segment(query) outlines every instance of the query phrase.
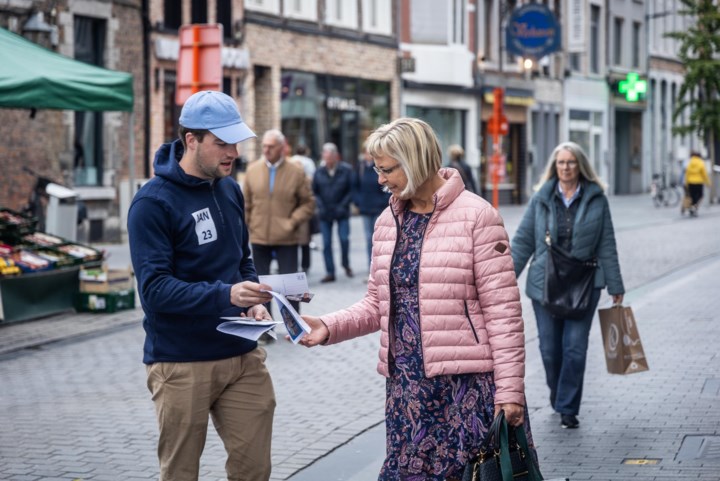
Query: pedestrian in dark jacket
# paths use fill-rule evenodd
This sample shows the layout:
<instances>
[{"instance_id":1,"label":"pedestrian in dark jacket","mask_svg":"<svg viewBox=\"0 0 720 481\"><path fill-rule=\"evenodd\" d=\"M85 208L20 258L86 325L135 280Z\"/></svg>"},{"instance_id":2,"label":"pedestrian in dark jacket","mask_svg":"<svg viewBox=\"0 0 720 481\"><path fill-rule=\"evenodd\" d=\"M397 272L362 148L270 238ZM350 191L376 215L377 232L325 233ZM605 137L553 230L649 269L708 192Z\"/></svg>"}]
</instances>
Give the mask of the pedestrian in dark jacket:
<instances>
[{"instance_id":1,"label":"pedestrian in dark jacket","mask_svg":"<svg viewBox=\"0 0 720 481\"><path fill-rule=\"evenodd\" d=\"M565 428L577 428L579 424L577 417L581 401L589 333L601 290L607 286L614 303L622 303L624 288L620 270L611 215L604 189L581 147L572 142L565 142L556 147L552 153L537 192L532 198L512 241L511 250L516 274L518 278L531 256L532 258L527 278L526 294L532 301L538 329L541 355L545 367L547 384L550 389L550 402L555 411L561 414L561 425ZM591 305L582 318L568 319L554 317L542 304L544 288L546 256L549 255L545 231L549 231L551 242L561 247L576 258L582 260L597 259L598 265L595 276Z\"/></svg>"},{"instance_id":2,"label":"pedestrian in dark jacket","mask_svg":"<svg viewBox=\"0 0 720 481\"><path fill-rule=\"evenodd\" d=\"M143 325L146 333L143 362L147 365L147 384L155 404L159 427L158 455L160 463L160 481L197 480L209 415L213 419L228 455L226 466L228 479L268 480L271 469L270 450L275 397L271 380L264 363L267 354L255 342L221 333L216 329L224 316L247 316L269 320L270 315L262 304L271 300L270 294L260 291L271 287L259 283L249 247L249 234L244 218L244 200L238 184L230 177L237 154L237 143L256 136L243 122L234 99L220 92L202 91L191 96L183 106L179 120L180 139L162 146L155 155L154 167L155 176L139 190L129 209L128 228L131 257L137 279L141 304L145 315Z\"/></svg>"},{"instance_id":3,"label":"pedestrian in dark jacket","mask_svg":"<svg viewBox=\"0 0 720 481\"><path fill-rule=\"evenodd\" d=\"M464 149L460 145L454 144L449 147L449 155L450 159L447 167L455 168L459 172L467 190L473 193L478 193L471 168L464 159L465 153Z\"/></svg>"},{"instance_id":4,"label":"pedestrian in dark jacket","mask_svg":"<svg viewBox=\"0 0 720 481\"><path fill-rule=\"evenodd\" d=\"M313 179L313 191L315 195L320 223L320 227L324 245L324 257L326 268L326 275L320 282L332 282L336 280L333 256L332 237L332 227L337 222L342 256L342 265L348 277L353 276L349 258L349 236L350 230L349 221L352 196L353 176L352 168L346 163L340 162L337 147L331 143L325 143L322 152L323 164L316 172Z\"/></svg>"},{"instance_id":5,"label":"pedestrian in dark jacket","mask_svg":"<svg viewBox=\"0 0 720 481\"><path fill-rule=\"evenodd\" d=\"M375 223L379 215L388 205L390 193L384 190L382 186L378 181L378 174L373 170L374 164L373 159L365 152L359 157L358 167L355 172L353 197L353 201L357 207L359 212L363 219L368 259L368 266L370 265L372 252L372 239Z\"/></svg>"}]
</instances>

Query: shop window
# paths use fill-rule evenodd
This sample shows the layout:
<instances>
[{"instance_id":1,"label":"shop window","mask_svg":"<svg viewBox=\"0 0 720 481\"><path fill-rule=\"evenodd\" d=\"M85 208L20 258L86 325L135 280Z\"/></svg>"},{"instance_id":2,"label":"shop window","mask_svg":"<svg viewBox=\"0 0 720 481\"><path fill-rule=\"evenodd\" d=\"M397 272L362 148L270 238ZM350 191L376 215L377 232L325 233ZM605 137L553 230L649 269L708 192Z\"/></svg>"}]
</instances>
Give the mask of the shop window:
<instances>
[{"instance_id":1,"label":"shop window","mask_svg":"<svg viewBox=\"0 0 720 481\"><path fill-rule=\"evenodd\" d=\"M433 0L412 0L410 26L412 43L445 45L456 44L464 45L466 40L466 0L445 0L441 1ZM490 27L493 23L486 21L486 27Z\"/></svg>"},{"instance_id":2,"label":"shop window","mask_svg":"<svg viewBox=\"0 0 720 481\"><path fill-rule=\"evenodd\" d=\"M353 164L357 161L362 143L373 130L390 121L390 83L293 71L283 71L281 78L281 102L282 130L293 147L304 145L310 148L312 157L318 159L323 142L332 142L336 144L343 160Z\"/></svg>"},{"instance_id":3,"label":"shop window","mask_svg":"<svg viewBox=\"0 0 720 481\"><path fill-rule=\"evenodd\" d=\"M444 45L448 44L449 30L449 12L446 1L440 2L436 0L411 0L410 15L410 29L411 39L413 43L426 44L435 44ZM438 9L438 3L442 5Z\"/></svg>"},{"instance_id":4,"label":"shop window","mask_svg":"<svg viewBox=\"0 0 720 481\"><path fill-rule=\"evenodd\" d=\"M103 112L75 112L74 163L74 185L94 186L102 184L104 159L103 146ZM102 67L104 66L104 58L106 27L106 22L102 19L78 16L74 17L74 44L75 58L80 61Z\"/></svg>"},{"instance_id":5,"label":"shop window","mask_svg":"<svg viewBox=\"0 0 720 481\"><path fill-rule=\"evenodd\" d=\"M483 6L484 10L484 23L481 28L484 28L484 61L487 62L492 60L493 56L493 36L494 38L492 26L494 23L494 0L484 0Z\"/></svg>"},{"instance_id":6,"label":"shop window","mask_svg":"<svg viewBox=\"0 0 720 481\"><path fill-rule=\"evenodd\" d=\"M279 6L279 0L245 0L244 8L248 10L272 14L276 15L280 13Z\"/></svg>"},{"instance_id":7,"label":"shop window","mask_svg":"<svg viewBox=\"0 0 720 481\"><path fill-rule=\"evenodd\" d=\"M316 74L290 71L283 71L281 78L281 106L282 130L289 142L294 147L301 145L307 146L311 151L310 156L317 159L320 153L320 141L319 121L322 117L324 111L320 94Z\"/></svg>"},{"instance_id":8,"label":"shop window","mask_svg":"<svg viewBox=\"0 0 720 481\"><path fill-rule=\"evenodd\" d=\"M579 72L581 69L581 54L576 52L569 53L570 68L572 71Z\"/></svg>"},{"instance_id":9,"label":"shop window","mask_svg":"<svg viewBox=\"0 0 720 481\"><path fill-rule=\"evenodd\" d=\"M283 0L283 12L286 17L294 18L304 20L314 21L317 20L317 0Z\"/></svg>"},{"instance_id":10,"label":"shop window","mask_svg":"<svg viewBox=\"0 0 720 481\"><path fill-rule=\"evenodd\" d=\"M163 24L165 28L175 30L179 29L182 24L182 3L175 0L164 0L163 7L164 20Z\"/></svg>"},{"instance_id":11,"label":"shop window","mask_svg":"<svg viewBox=\"0 0 720 481\"><path fill-rule=\"evenodd\" d=\"M163 135L164 141L168 142L178 138L178 129L179 107L175 104L176 88L176 72L172 70L165 70L163 73L163 125Z\"/></svg>"},{"instance_id":12,"label":"shop window","mask_svg":"<svg viewBox=\"0 0 720 481\"><path fill-rule=\"evenodd\" d=\"M216 15L217 23L221 24L223 28L223 36L226 38L232 38L234 34L232 24L232 0L216 0Z\"/></svg>"},{"instance_id":13,"label":"shop window","mask_svg":"<svg viewBox=\"0 0 720 481\"><path fill-rule=\"evenodd\" d=\"M408 105L406 108L406 116L419 118L430 124L437 136L443 149L443 163L447 163L447 147L453 144L464 146L465 142L464 136L466 111L462 110Z\"/></svg>"},{"instance_id":14,"label":"shop window","mask_svg":"<svg viewBox=\"0 0 720 481\"><path fill-rule=\"evenodd\" d=\"M391 0L363 0L362 6L363 16L363 30L367 32L388 35L392 35L392 7Z\"/></svg>"},{"instance_id":15,"label":"shop window","mask_svg":"<svg viewBox=\"0 0 720 481\"><path fill-rule=\"evenodd\" d=\"M590 71L593 73L600 73L600 7L595 5L591 5L591 14L590 37Z\"/></svg>"},{"instance_id":16,"label":"shop window","mask_svg":"<svg viewBox=\"0 0 720 481\"><path fill-rule=\"evenodd\" d=\"M358 16L357 18L358 9L357 0L326 0L326 16L325 20L327 24L336 26L356 29L358 26Z\"/></svg>"},{"instance_id":17,"label":"shop window","mask_svg":"<svg viewBox=\"0 0 720 481\"><path fill-rule=\"evenodd\" d=\"M624 19L619 17L615 17L614 22L613 45L613 50L614 54L613 57L614 65L622 65L622 44Z\"/></svg>"},{"instance_id":18,"label":"shop window","mask_svg":"<svg viewBox=\"0 0 720 481\"><path fill-rule=\"evenodd\" d=\"M463 45L465 42L465 27L466 15L465 10L466 0L451 0L452 16L452 20L451 43Z\"/></svg>"},{"instance_id":19,"label":"shop window","mask_svg":"<svg viewBox=\"0 0 720 481\"><path fill-rule=\"evenodd\" d=\"M641 24L638 22L633 22L632 43L632 68L640 68L640 44Z\"/></svg>"},{"instance_id":20,"label":"shop window","mask_svg":"<svg viewBox=\"0 0 720 481\"><path fill-rule=\"evenodd\" d=\"M208 19L208 15L207 0L192 0L191 5L191 23L196 24L202 24L207 23Z\"/></svg>"},{"instance_id":21,"label":"shop window","mask_svg":"<svg viewBox=\"0 0 720 481\"><path fill-rule=\"evenodd\" d=\"M361 80L359 88L359 104L362 110L360 110L360 142L362 143L370 134L373 130L390 121L390 84L386 82L381 82L365 80Z\"/></svg>"}]
</instances>

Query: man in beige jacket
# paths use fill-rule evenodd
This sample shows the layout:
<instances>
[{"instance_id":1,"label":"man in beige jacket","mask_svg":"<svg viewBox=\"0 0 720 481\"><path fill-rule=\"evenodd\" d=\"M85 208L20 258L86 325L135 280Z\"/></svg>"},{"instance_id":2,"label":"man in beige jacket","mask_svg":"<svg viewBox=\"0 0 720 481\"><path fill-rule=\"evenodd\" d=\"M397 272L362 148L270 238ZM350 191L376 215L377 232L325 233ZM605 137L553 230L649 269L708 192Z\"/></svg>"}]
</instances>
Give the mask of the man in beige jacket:
<instances>
[{"instance_id":1,"label":"man in beige jacket","mask_svg":"<svg viewBox=\"0 0 720 481\"><path fill-rule=\"evenodd\" d=\"M278 129L266 131L262 139L263 158L248 165L243 188L246 221L249 227L254 262L258 275L269 274L274 251L280 274L294 273L298 271L298 241L299 227L311 218L315 209L315 199L302 167L293 162L286 161L284 157L285 137ZM297 303L292 304L298 309Z\"/></svg>"}]
</instances>

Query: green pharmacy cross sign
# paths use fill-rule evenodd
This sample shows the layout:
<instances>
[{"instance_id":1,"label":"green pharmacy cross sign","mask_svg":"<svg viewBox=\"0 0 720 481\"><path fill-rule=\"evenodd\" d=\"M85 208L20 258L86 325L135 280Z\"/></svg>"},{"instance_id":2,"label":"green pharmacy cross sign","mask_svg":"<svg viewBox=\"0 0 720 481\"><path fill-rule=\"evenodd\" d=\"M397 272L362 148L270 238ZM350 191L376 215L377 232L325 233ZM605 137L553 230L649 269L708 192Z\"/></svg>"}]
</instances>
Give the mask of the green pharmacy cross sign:
<instances>
[{"instance_id":1,"label":"green pharmacy cross sign","mask_svg":"<svg viewBox=\"0 0 720 481\"><path fill-rule=\"evenodd\" d=\"M640 79L637 73L632 72L627 74L626 80L621 80L618 85L618 92L624 94L627 101L630 102L637 102L642 95L643 98L647 90L647 81L643 79Z\"/></svg>"}]
</instances>

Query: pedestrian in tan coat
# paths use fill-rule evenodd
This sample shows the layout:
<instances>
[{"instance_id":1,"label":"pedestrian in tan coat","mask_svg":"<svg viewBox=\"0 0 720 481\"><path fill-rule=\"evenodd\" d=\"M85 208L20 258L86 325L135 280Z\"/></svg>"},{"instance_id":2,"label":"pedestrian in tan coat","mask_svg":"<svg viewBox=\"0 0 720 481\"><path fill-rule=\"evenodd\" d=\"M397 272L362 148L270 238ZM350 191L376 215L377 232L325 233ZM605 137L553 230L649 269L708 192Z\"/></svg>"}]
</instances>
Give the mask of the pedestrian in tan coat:
<instances>
[{"instance_id":1,"label":"pedestrian in tan coat","mask_svg":"<svg viewBox=\"0 0 720 481\"><path fill-rule=\"evenodd\" d=\"M300 227L312 217L315 209L315 199L302 167L293 162L285 161L284 154L285 138L281 131L272 129L266 132L262 140L263 158L249 165L245 177L243 189L245 200L245 211L246 221L249 227L253 257L258 275L266 275L270 273L270 265L273 258L277 260L280 274L294 273L298 271L298 248Z\"/></svg>"}]
</instances>

